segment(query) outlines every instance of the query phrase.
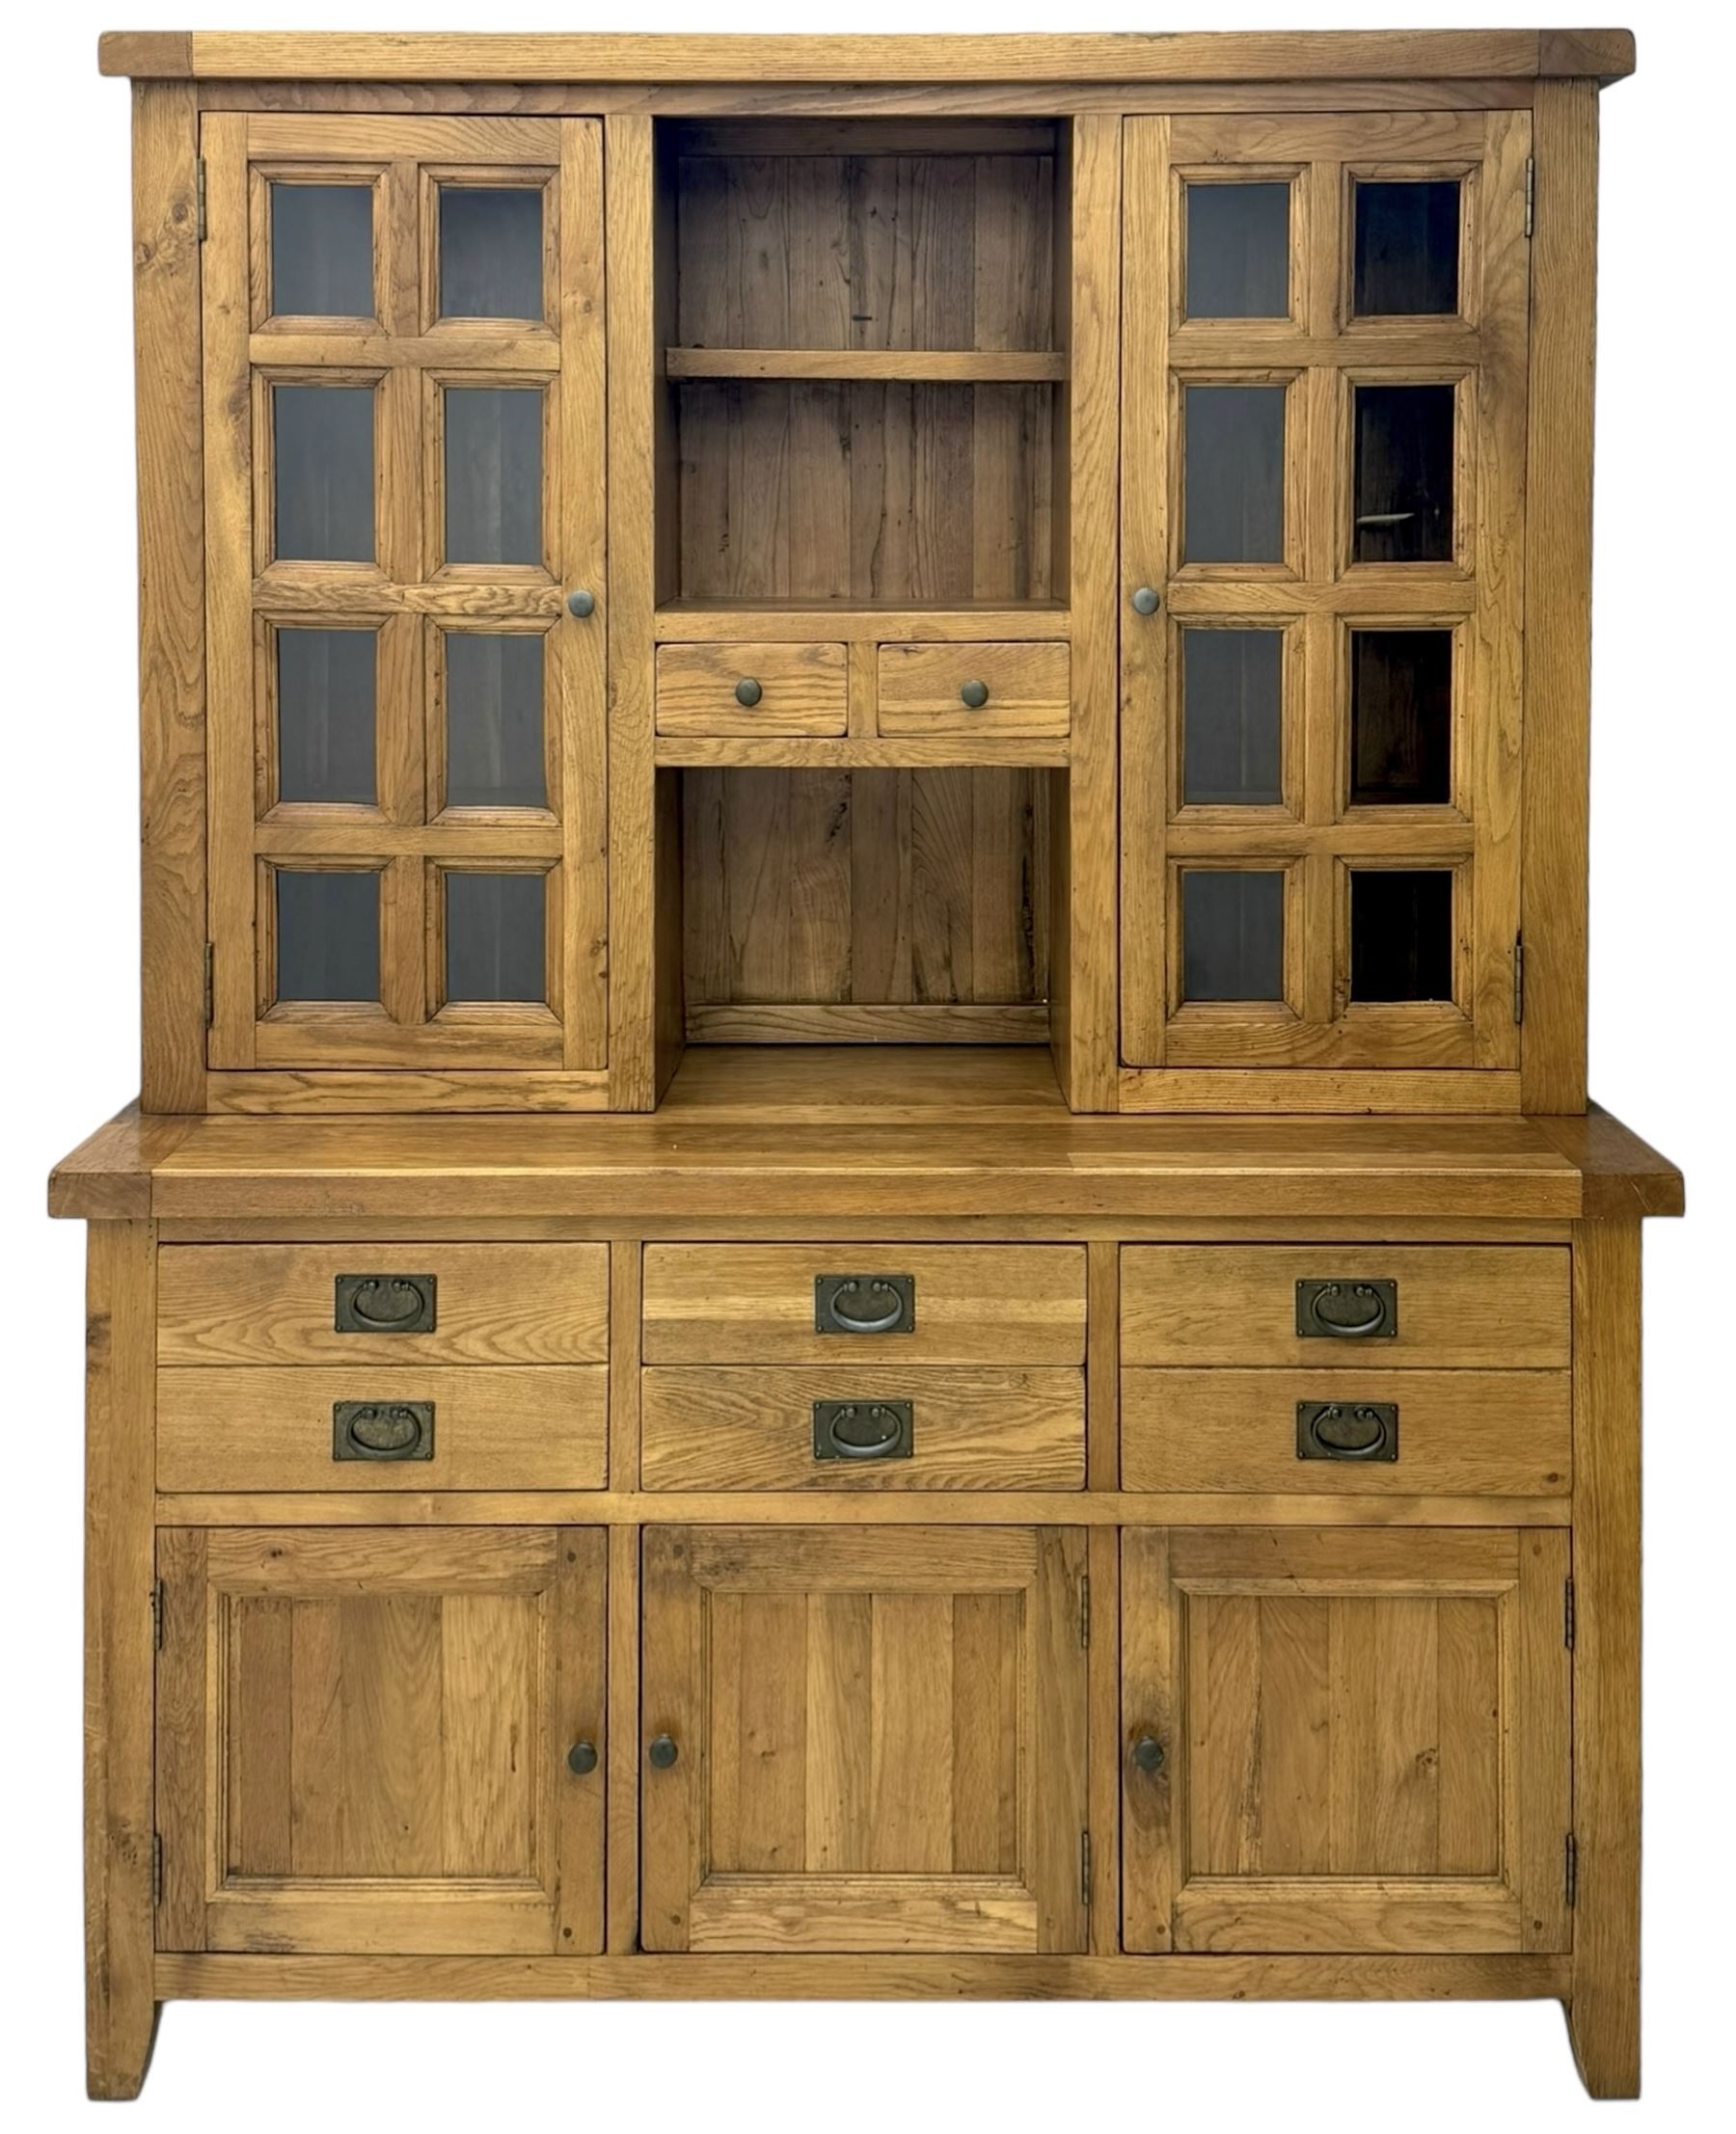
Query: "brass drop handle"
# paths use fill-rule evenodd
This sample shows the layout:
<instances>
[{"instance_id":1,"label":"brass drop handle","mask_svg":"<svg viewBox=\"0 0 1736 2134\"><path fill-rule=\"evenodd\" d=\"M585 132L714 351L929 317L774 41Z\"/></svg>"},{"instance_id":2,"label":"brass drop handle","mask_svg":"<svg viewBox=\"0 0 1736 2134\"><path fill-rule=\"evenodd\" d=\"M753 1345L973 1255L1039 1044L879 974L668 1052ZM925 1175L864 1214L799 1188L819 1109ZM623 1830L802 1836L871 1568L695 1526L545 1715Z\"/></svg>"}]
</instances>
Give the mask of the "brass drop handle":
<instances>
[{"instance_id":1,"label":"brass drop handle","mask_svg":"<svg viewBox=\"0 0 1736 2134\"><path fill-rule=\"evenodd\" d=\"M576 588L567 595L566 605L570 613L576 618L586 619L595 611L595 598L592 592L584 588Z\"/></svg>"},{"instance_id":2,"label":"brass drop handle","mask_svg":"<svg viewBox=\"0 0 1736 2134\"><path fill-rule=\"evenodd\" d=\"M1131 1760L1140 1770L1148 1774L1153 1774L1161 1769L1165 1761L1165 1752L1161 1743L1155 1737L1148 1734L1138 1738L1132 1745Z\"/></svg>"},{"instance_id":3,"label":"brass drop handle","mask_svg":"<svg viewBox=\"0 0 1736 2134\"><path fill-rule=\"evenodd\" d=\"M1296 1329L1298 1337L1347 1339L1395 1338L1398 1330L1397 1281L1391 1279L1343 1280L1307 1277L1296 1283Z\"/></svg>"},{"instance_id":4,"label":"brass drop handle","mask_svg":"<svg viewBox=\"0 0 1736 2134\"><path fill-rule=\"evenodd\" d=\"M430 1461L434 1450L435 1404L430 1401L392 1401L341 1400L333 1403L333 1458L337 1461Z\"/></svg>"},{"instance_id":5,"label":"brass drop handle","mask_svg":"<svg viewBox=\"0 0 1736 2134\"><path fill-rule=\"evenodd\" d=\"M744 677L735 684L734 694L737 702L745 708L752 708L761 701L762 689L757 680L751 677Z\"/></svg>"},{"instance_id":6,"label":"brass drop handle","mask_svg":"<svg viewBox=\"0 0 1736 2134\"><path fill-rule=\"evenodd\" d=\"M977 679L966 680L960 689L961 700L968 709L979 709L988 703L990 692L987 684Z\"/></svg>"},{"instance_id":7,"label":"brass drop handle","mask_svg":"<svg viewBox=\"0 0 1736 2134\"><path fill-rule=\"evenodd\" d=\"M1158 592L1151 585L1141 585L1131 594L1131 605L1135 612L1142 616L1150 616L1157 611L1160 602Z\"/></svg>"},{"instance_id":8,"label":"brass drop handle","mask_svg":"<svg viewBox=\"0 0 1736 2134\"><path fill-rule=\"evenodd\" d=\"M911 1457L913 1453L914 1403L909 1400L821 1400L812 1404L814 1458L866 1461Z\"/></svg>"},{"instance_id":9,"label":"brass drop handle","mask_svg":"<svg viewBox=\"0 0 1736 2134\"><path fill-rule=\"evenodd\" d=\"M568 1752L567 1759L568 1768L576 1776L586 1776L596 1769L598 1762L598 1753L594 1743L587 1740L580 1740L574 1743Z\"/></svg>"},{"instance_id":10,"label":"brass drop handle","mask_svg":"<svg viewBox=\"0 0 1736 2134\"><path fill-rule=\"evenodd\" d=\"M848 1278L828 1291L821 1308L838 1329L848 1334L868 1335L887 1333L897 1329L906 1318L907 1301L896 1282L878 1278ZM860 1297L865 1289L871 1310L858 1314L846 1309L844 1299ZM885 1309L875 1309L883 1297L891 1301Z\"/></svg>"},{"instance_id":11,"label":"brass drop handle","mask_svg":"<svg viewBox=\"0 0 1736 2134\"><path fill-rule=\"evenodd\" d=\"M657 1769L670 1769L677 1761L679 1752L677 1742L667 1733L660 1733L653 1738L648 1746L647 1753L649 1763Z\"/></svg>"},{"instance_id":12,"label":"brass drop handle","mask_svg":"<svg viewBox=\"0 0 1736 2134\"><path fill-rule=\"evenodd\" d=\"M435 1331L437 1278L432 1274L399 1274L337 1275L335 1282L334 1330L339 1333L410 1334Z\"/></svg>"}]
</instances>

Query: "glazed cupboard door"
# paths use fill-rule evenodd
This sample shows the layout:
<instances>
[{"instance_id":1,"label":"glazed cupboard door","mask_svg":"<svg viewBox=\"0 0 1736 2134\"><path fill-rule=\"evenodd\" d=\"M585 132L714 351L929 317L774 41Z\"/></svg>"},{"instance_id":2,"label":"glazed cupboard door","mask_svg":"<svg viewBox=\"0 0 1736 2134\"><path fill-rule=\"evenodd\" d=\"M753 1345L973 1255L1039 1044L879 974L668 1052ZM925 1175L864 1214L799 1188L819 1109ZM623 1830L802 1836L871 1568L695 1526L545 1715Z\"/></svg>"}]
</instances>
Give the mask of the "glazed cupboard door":
<instances>
[{"instance_id":1,"label":"glazed cupboard door","mask_svg":"<svg viewBox=\"0 0 1736 2134\"><path fill-rule=\"evenodd\" d=\"M1142 118L1127 122L1124 467L1124 1057L1149 1099L1257 1100L1261 1069L1347 1070L1378 1105L1382 1071L1435 1075L1436 1106L1517 1103L1515 1088L1436 1071L1516 1067L1523 519L1530 244L1527 237L1528 112ZM1239 1090L1227 1079L1199 1070L1254 1070Z\"/></svg>"},{"instance_id":2,"label":"glazed cupboard door","mask_svg":"<svg viewBox=\"0 0 1736 2134\"><path fill-rule=\"evenodd\" d=\"M601 1086L605 1042L602 272L600 127L592 121L210 115L202 123L208 231L203 253L205 374L212 1067L362 1076L386 1102L417 1100L402 1072L537 1071L551 1100Z\"/></svg>"},{"instance_id":3,"label":"glazed cupboard door","mask_svg":"<svg viewBox=\"0 0 1736 2134\"><path fill-rule=\"evenodd\" d=\"M1069 1527L647 1528L644 1535L642 1866L641 1941L647 1950L725 1952L1075 1951L1085 1946L1080 1854L1085 1822L1085 1658L1080 1637L1084 1532Z\"/></svg>"},{"instance_id":4,"label":"glazed cupboard door","mask_svg":"<svg viewBox=\"0 0 1736 2134\"><path fill-rule=\"evenodd\" d=\"M1570 1658L1563 1635L1568 1536L1559 1529L1129 1529L1123 1534L1123 1943L1130 1952L1554 1952L1570 1946L1564 1858L1570 1821Z\"/></svg>"},{"instance_id":5,"label":"glazed cupboard door","mask_svg":"<svg viewBox=\"0 0 1736 2134\"><path fill-rule=\"evenodd\" d=\"M600 1529L165 1529L159 1537L162 1622L157 1688L157 1801L163 1851L157 1946L180 1951L538 1955L593 1953L602 1947L604 1539Z\"/></svg>"}]
</instances>

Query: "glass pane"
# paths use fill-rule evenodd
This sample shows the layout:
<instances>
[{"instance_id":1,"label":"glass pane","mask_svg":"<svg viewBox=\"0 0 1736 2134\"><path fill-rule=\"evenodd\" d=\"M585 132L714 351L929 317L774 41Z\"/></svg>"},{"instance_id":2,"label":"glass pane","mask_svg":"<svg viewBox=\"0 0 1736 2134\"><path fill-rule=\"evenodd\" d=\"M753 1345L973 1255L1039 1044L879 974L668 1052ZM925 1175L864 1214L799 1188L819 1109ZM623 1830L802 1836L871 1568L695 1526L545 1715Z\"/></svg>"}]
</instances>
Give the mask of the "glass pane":
<instances>
[{"instance_id":1,"label":"glass pane","mask_svg":"<svg viewBox=\"0 0 1736 2134\"><path fill-rule=\"evenodd\" d=\"M1355 188L1353 311L1358 315L1453 314L1458 311L1459 184L1457 180L1358 182Z\"/></svg>"},{"instance_id":2,"label":"glass pane","mask_svg":"<svg viewBox=\"0 0 1736 2134\"><path fill-rule=\"evenodd\" d=\"M372 266L372 187L363 185L271 184L272 314L373 318L375 311Z\"/></svg>"},{"instance_id":3,"label":"glass pane","mask_svg":"<svg viewBox=\"0 0 1736 2134\"><path fill-rule=\"evenodd\" d=\"M1355 389L1354 561L1362 562L1450 560L1452 553L1454 388L1449 384L1360 386Z\"/></svg>"},{"instance_id":4,"label":"glass pane","mask_svg":"<svg viewBox=\"0 0 1736 2134\"><path fill-rule=\"evenodd\" d=\"M541 1002L546 999L545 959L546 877L533 873L493 874L450 871L446 874L446 996L448 1001L486 1002Z\"/></svg>"},{"instance_id":5,"label":"glass pane","mask_svg":"<svg viewBox=\"0 0 1736 2134\"><path fill-rule=\"evenodd\" d=\"M1186 629L1182 632L1183 676L1182 797L1185 804L1272 804L1281 801L1281 683L1283 634L1275 630Z\"/></svg>"},{"instance_id":6,"label":"glass pane","mask_svg":"<svg viewBox=\"0 0 1736 2134\"><path fill-rule=\"evenodd\" d=\"M1283 873L1190 869L1181 875L1182 911L1183 1000L1193 1002L1217 1000L1274 1001L1283 999Z\"/></svg>"},{"instance_id":7,"label":"glass pane","mask_svg":"<svg viewBox=\"0 0 1736 2134\"><path fill-rule=\"evenodd\" d=\"M374 395L370 387L277 386L273 389L275 481L275 555L280 559L372 562L375 556L373 482Z\"/></svg>"},{"instance_id":8,"label":"glass pane","mask_svg":"<svg viewBox=\"0 0 1736 2134\"><path fill-rule=\"evenodd\" d=\"M1187 562L1273 562L1283 560L1284 388L1276 386L1189 386L1184 391L1183 560Z\"/></svg>"},{"instance_id":9,"label":"glass pane","mask_svg":"<svg viewBox=\"0 0 1736 2134\"><path fill-rule=\"evenodd\" d=\"M447 633L445 639L446 684L446 802L447 806L541 807L546 805L543 708L545 640L540 634Z\"/></svg>"},{"instance_id":10,"label":"glass pane","mask_svg":"<svg viewBox=\"0 0 1736 2134\"><path fill-rule=\"evenodd\" d=\"M1188 318L1284 317L1288 314L1288 185L1284 182L1186 184L1185 283L1184 311Z\"/></svg>"},{"instance_id":11,"label":"glass pane","mask_svg":"<svg viewBox=\"0 0 1736 2134\"><path fill-rule=\"evenodd\" d=\"M1451 797L1451 631L1354 631L1351 636L1351 802L1357 805L1449 803Z\"/></svg>"},{"instance_id":12,"label":"glass pane","mask_svg":"<svg viewBox=\"0 0 1736 2134\"><path fill-rule=\"evenodd\" d=\"M542 394L539 390L469 388L445 392L446 559L451 563L539 563L542 559Z\"/></svg>"},{"instance_id":13,"label":"glass pane","mask_svg":"<svg viewBox=\"0 0 1736 2134\"><path fill-rule=\"evenodd\" d=\"M379 896L381 879L376 872L296 871L279 868L276 873L277 998L284 1001L378 1002L380 989Z\"/></svg>"},{"instance_id":14,"label":"glass pane","mask_svg":"<svg viewBox=\"0 0 1736 2134\"><path fill-rule=\"evenodd\" d=\"M545 314L543 285L542 196L540 190L445 186L440 189L439 287L442 317L502 317L541 320Z\"/></svg>"},{"instance_id":15,"label":"glass pane","mask_svg":"<svg viewBox=\"0 0 1736 2134\"><path fill-rule=\"evenodd\" d=\"M1450 870L1351 871L1351 1000L1361 1002L1451 1001L1452 997L1452 875Z\"/></svg>"},{"instance_id":16,"label":"glass pane","mask_svg":"<svg viewBox=\"0 0 1736 2134\"><path fill-rule=\"evenodd\" d=\"M278 799L286 802L371 804L375 798L375 730L376 635L372 630L322 630L280 629L276 635L278 699Z\"/></svg>"}]
</instances>

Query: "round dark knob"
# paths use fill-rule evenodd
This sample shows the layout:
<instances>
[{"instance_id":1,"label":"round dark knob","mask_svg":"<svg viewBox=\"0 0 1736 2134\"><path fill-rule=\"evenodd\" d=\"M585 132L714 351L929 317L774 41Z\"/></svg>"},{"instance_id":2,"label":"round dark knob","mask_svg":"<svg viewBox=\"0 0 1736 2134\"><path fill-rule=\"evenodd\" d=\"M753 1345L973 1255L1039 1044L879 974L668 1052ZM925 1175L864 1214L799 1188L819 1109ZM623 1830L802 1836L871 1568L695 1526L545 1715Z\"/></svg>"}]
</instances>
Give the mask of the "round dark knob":
<instances>
[{"instance_id":1,"label":"round dark knob","mask_svg":"<svg viewBox=\"0 0 1736 2134\"><path fill-rule=\"evenodd\" d=\"M1156 612L1159 606L1159 597L1155 589L1146 584L1136 588L1131 597L1131 605L1136 612L1143 616L1149 616Z\"/></svg>"},{"instance_id":2,"label":"round dark knob","mask_svg":"<svg viewBox=\"0 0 1736 2134\"><path fill-rule=\"evenodd\" d=\"M593 613L595 607L595 597L588 589L578 588L569 593L566 604L570 613L580 619L587 618Z\"/></svg>"},{"instance_id":3,"label":"round dark knob","mask_svg":"<svg viewBox=\"0 0 1736 2134\"><path fill-rule=\"evenodd\" d=\"M757 680L750 677L744 677L736 684L734 693L737 702L746 708L752 708L760 702L763 690Z\"/></svg>"},{"instance_id":4,"label":"round dark knob","mask_svg":"<svg viewBox=\"0 0 1736 2134\"><path fill-rule=\"evenodd\" d=\"M676 1742L668 1734L659 1734L653 1738L648 1746L648 1760L653 1767L660 1769L665 1769L673 1766L677 1760L679 1752Z\"/></svg>"},{"instance_id":5,"label":"round dark knob","mask_svg":"<svg viewBox=\"0 0 1736 2134\"><path fill-rule=\"evenodd\" d=\"M967 708L976 709L982 708L988 701L990 692L987 685L979 679L965 681L960 691L961 700Z\"/></svg>"},{"instance_id":6,"label":"round dark knob","mask_svg":"<svg viewBox=\"0 0 1736 2134\"><path fill-rule=\"evenodd\" d=\"M1146 1735L1139 1738L1134 1743L1131 1751L1132 1761L1139 1769L1147 1773L1153 1773L1160 1769L1165 1760L1165 1754L1161 1743L1153 1736Z\"/></svg>"},{"instance_id":7,"label":"round dark knob","mask_svg":"<svg viewBox=\"0 0 1736 2134\"><path fill-rule=\"evenodd\" d=\"M599 1757L595 1746L589 1740L580 1740L568 1751L567 1762L570 1770L576 1775L585 1776L596 1769Z\"/></svg>"}]
</instances>

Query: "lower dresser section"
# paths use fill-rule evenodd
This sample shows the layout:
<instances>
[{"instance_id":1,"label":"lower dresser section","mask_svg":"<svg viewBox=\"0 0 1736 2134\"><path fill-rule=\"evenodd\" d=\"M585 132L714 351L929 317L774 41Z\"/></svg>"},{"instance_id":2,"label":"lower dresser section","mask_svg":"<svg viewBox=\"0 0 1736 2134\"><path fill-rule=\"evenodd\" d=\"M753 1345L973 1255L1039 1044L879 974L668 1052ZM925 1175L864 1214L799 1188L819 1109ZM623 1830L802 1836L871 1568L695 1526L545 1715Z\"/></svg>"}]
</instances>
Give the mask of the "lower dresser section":
<instances>
[{"instance_id":1,"label":"lower dresser section","mask_svg":"<svg viewBox=\"0 0 1736 2134\"><path fill-rule=\"evenodd\" d=\"M159 1253L156 1441L158 1950L186 1958L1545 1958L1570 1949L1572 1362L1566 1247L692 1242L167 1246Z\"/></svg>"}]
</instances>

